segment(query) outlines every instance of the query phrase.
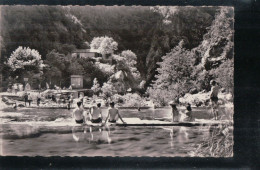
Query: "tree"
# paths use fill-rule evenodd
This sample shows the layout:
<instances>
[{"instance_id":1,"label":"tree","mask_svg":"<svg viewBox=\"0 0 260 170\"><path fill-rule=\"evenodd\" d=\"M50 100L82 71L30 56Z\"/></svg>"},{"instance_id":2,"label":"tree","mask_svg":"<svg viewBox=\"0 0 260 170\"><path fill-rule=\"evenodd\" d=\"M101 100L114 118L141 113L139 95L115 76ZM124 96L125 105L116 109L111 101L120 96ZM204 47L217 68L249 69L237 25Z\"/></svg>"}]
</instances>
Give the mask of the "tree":
<instances>
[{"instance_id":1,"label":"tree","mask_svg":"<svg viewBox=\"0 0 260 170\"><path fill-rule=\"evenodd\" d=\"M214 71L213 75L214 73L216 80L220 85L220 86L224 88L233 95L234 91L234 60L232 59L228 60L227 60L220 65L217 69L213 70Z\"/></svg>"},{"instance_id":2,"label":"tree","mask_svg":"<svg viewBox=\"0 0 260 170\"><path fill-rule=\"evenodd\" d=\"M37 69L41 70L42 69L44 65L43 66L43 61L41 60L41 56L37 50L31 49L28 47L24 47L20 46L14 51L13 51L9 59L8 59L7 63L11 68L14 71L18 69L25 69L29 67L34 67L32 68Z\"/></svg>"},{"instance_id":3,"label":"tree","mask_svg":"<svg viewBox=\"0 0 260 170\"><path fill-rule=\"evenodd\" d=\"M101 89L101 90L103 94L103 98L106 100L107 100L113 96L116 92L116 91L113 85L109 80L107 83L104 83Z\"/></svg>"},{"instance_id":4,"label":"tree","mask_svg":"<svg viewBox=\"0 0 260 170\"><path fill-rule=\"evenodd\" d=\"M99 81L98 83L97 78L94 78L93 83L93 87L92 85L91 90L93 90L95 94L97 94L98 95L101 89L100 86Z\"/></svg>"},{"instance_id":5,"label":"tree","mask_svg":"<svg viewBox=\"0 0 260 170\"><path fill-rule=\"evenodd\" d=\"M154 83L151 89L156 91L156 95L153 96L156 98L161 94L160 98L163 98L163 101L160 103L164 103L168 100L174 100L168 98L168 95L173 95L175 96L170 96L178 99L181 94L188 92L188 91L192 86L192 78L190 77L192 73L192 60L190 51L186 50L183 46L183 41L181 41L171 52L162 57L163 61L158 63L159 67L157 70L158 74L158 75L155 76L157 79Z\"/></svg>"},{"instance_id":6,"label":"tree","mask_svg":"<svg viewBox=\"0 0 260 170\"><path fill-rule=\"evenodd\" d=\"M121 56L126 60L126 64L132 67L136 65L137 61L136 63L137 58L135 53L134 53L130 50L124 50L126 51L122 51L120 56Z\"/></svg>"},{"instance_id":7,"label":"tree","mask_svg":"<svg viewBox=\"0 0 260 170\"><path fill-rule=\"evenodd\" d=\"M117 50L118 44L114 39L110 37L105 36L103 37L95 37L92 41L90 45L91 49L93 49L98 50L101 54L106 55L106 54L110 54L114 53L115 50Z\"/></svg>"},{"instance_id":8,"label":"tree","mask_svg":"<svg viewBox=\"0 0 260 170\"><path fill-rule=\"evenodd\" d=\"M163 23L167 25L172 23L172 20L171 22L170 17L176 14L177 12L178 14L179 8L175 6L168 7L170 6L156 6L154 7L150 7L150 9L154 12L161 14L163 17Z\"/></svg>"},{"instance_id":9,"label":"tree","mask_svg":"<svg viewBox=\"0 0 260 170\"><path fill-rule=\"evenodd\" d=\"M31 49L28 47L23 47L19 46L15 51L13 51L10 57L7 62L7 65L11 68L12 74L11 72L12 77L17 77L15 81L22 82L23 82L23 78L27 77L28 79L29 77L29 83L33 83L34 82L39 83L37 84L30 84L34 87L38 87L38 84L41 82L42 76L42 71L45 65L43 63L41 56L37 50Z\"/></svg>"},{"instance_id":10,"label":"tree","mask_svg":"<svg viewBox=\"0 0 260 170\"><path fill-rule=\"evenodd\" d=\"M67 71L72 75L76 74L77 76L79 74L80 75L84 74L84 69L81 64L77 61L73 61L75 62L71 62L69 66Z\"/></svg>"}]
</instances>

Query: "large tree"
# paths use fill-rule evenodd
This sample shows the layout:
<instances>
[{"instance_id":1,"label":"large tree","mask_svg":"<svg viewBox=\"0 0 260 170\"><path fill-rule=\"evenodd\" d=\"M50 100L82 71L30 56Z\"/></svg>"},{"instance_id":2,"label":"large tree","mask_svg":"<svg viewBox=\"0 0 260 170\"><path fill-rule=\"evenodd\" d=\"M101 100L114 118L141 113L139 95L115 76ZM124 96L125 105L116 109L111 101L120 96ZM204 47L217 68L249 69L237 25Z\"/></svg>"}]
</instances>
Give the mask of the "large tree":
<instances>
[{"instance_id":1,"label":"large tree","mask_svg":"<svg viewBox=\"0 0 260 170\"><path fill-rule=\"evenodd\" d=\"M163 98L163 104L167 101L172 100L176 97L178 99L180 95L189 91L192 86L192 65L193 60L192 59L192 53L184 48L183 47L183 41L181 41L171 52L162 57L163 61L158 63L159 67L157 70L158 74L157 76L156 74L156 80L150 90L155 90L157 94L161 94L161 98ZM158 96L159 95L155 95L154 97Z\"/></svg>"},{"instance_id":2,"label":"large tree","mask_svg":"<svg viewBox=\"0 0 260 170\"><path fill-rule=\"evenodd\" d=\"M29 67L33 67L36 69L40 70L42 69L44 65L43 64L43 60L42 62L41 56L37 50L31 49L28 47L23 47L19 46L15 51L13 51L10 57L7 62L7 63L11 68L14 72L15 71L19 69L21 69L23 70Z\"/></svg>"},{"instance_id":3,"label":"large tree","mask_svg":"<svg viewBox=\"0 0 260 170\"><path fill-rule=\"evenodd\" d=\"M10 57L7 62L7 65L11 68L12 74L10 74L14 77L16 77L16 80L21 83L23 82L23 78L29 78L29 83L35 82L37 84L41 82L42 70L44 66L41 56L37 50L31 49L28 47L23 47L19 46L15 51L13 51ZM39 85L34 84L34 87L36 87Z\"/></svg>"}]
</instances>

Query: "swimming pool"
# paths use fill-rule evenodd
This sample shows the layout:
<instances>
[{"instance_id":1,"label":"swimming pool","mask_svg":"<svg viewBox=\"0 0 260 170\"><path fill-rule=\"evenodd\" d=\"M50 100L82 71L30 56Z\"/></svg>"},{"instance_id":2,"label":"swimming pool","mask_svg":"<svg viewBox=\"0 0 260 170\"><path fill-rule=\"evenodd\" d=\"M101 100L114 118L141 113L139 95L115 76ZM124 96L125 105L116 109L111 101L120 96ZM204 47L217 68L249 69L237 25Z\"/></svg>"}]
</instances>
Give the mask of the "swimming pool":
<instances>
[{"instance_id":1,"label":"swimming pool","mask_svg":"<svg viewBox=\"0 0 260 170\"><path fill-rule=\"evenodd\" d=\"M141 127L101 127L75 126L61 125L57 126L55 122L58 120L66 120L71 118L71 111L63 109L29 109L25 108L17 111L10 110L0 111L2 122L10 122L8 123L2 123L1 133L1 155L32 156L167 156L171 157L176 156L190 156L200 143L209 137L209 126L185 127L155 127L151 126ZM157 117L170 117L170 108L161 108L156 110L152 109L141 110L139 113L136 109L125 109L120 111L123 117L138 117L144 119L153 119ZM199 117L209 117L207 109L202 109L194 113ZM106 117L106 108L102 112Z\"/></svg>"}]
</instances>

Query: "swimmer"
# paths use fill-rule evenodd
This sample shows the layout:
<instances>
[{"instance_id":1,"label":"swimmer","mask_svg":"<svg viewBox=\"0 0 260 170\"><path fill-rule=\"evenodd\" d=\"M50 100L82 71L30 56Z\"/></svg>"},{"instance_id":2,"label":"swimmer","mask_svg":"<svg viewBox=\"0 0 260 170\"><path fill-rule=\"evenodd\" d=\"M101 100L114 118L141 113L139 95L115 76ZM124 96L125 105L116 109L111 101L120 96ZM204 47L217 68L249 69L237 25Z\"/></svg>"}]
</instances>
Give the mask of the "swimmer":
<instances>
[{"instance_id":1,"label":"swimmer","mask_svg":"<svg viewBox=\"0 0 260 170\"><path fill-rule=\"evenodd\" d=\"M192 106L188 103L186 107L186 109L187 109L185 113L187 117L186 116L185 121L193 121L192 111L191 107Z\"/></svg>"},{"instance_id":2,"label":"swimmer","mask_svg":"<svg viewBox=\"0 0 260 170\"><path fill-rule=\"evenodd\" d=\"M110 105L111 108L108 109L108 115L104 123L105 125L107 121L107 120L111 123L116 123L118 117L119 117L121 121L125 124L126 122L124 121L119 113L118 109L114 108L115 103L113 102L111 102ZM109 117L109 121L108 119Z\"/></svg>"},{"instance_id":3,"label":"swimmer","mask_svg":"<svg viewBox=\"0 0 260 170\"><path fill-rule=\"evenodd\" d=\"M172 101L170 102L169 103L169 104L172 108L172 122L178 122L179 120L179 111L178 111L176 102Z\"/></svg>"},{"instance_id":4,"label":"swimmer","mask_svg":"<svg viewBox=\"0 0 260 170\"><path fill-rule=\"evenodd\" d=\"M82 103L83 102L79 101L77 103L77 107L73 110L72 115L73 118L75 119L76 123L80 124L84 123L84 109L81 107Z\"/></svg>"},{"instance_id":5,"label":"swimmer","mask_svg":"<svg viewBox=\"0 0 260 170\"><path fill-rule=\"evenodd\" d=\"M214 119L217 120L218 118L218 99L219 87L217 85L216 81L212 80L210 82L211 87L212 85L210 95L211 102L212 112L214 116Z\"/></svg>"},{"instance_id":6,"label":"swimmer","mask_svg":"<svg viewBox=\"0 0 260 170\"><path fill-rule=\"evenodd\" d=\"M102 123L102 112L100 106L101 108L101 103L97 103L97 106L95 106L95 105L90 108L90 112L91 120L92 123ZM95 101L92 102L95 103Z\"/></svg>"}]
</instances>

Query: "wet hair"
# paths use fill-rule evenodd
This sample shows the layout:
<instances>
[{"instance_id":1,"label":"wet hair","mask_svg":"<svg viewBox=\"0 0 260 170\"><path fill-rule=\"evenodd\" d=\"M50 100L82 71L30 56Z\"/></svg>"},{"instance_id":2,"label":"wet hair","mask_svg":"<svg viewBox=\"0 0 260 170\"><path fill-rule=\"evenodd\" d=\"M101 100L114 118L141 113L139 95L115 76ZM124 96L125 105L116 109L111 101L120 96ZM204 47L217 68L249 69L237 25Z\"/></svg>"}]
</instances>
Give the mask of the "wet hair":
<instances>
[{"instance_id":1,"label":"wet hair","mask_svg":"<svg viewBox=\"0 0 260 170\"><path fill-rule=\"evenodd\" d=\"M101 103L99 103L98 102L97 107L101 107Z\"/></svg>"},{"instance_id":2,"label":"wet hair","mask_svg":"<svg viewBox=\"0 0 260 170\"><path fill-rule=\"evenodd\" d=\"M111 101L110 106L114 106L115 104L116 103L112 102Z\"/></svg>"},{"instance_id":3,"label":"wet hair","mask_svg":"<svg viewBox=\"0 0 260 170\"><path fill-rule=\"evenodd\" d=\"M82 103L80 100L78 103L77 101L77 106L80 107Z\"/></svg>"}]
</instances>

